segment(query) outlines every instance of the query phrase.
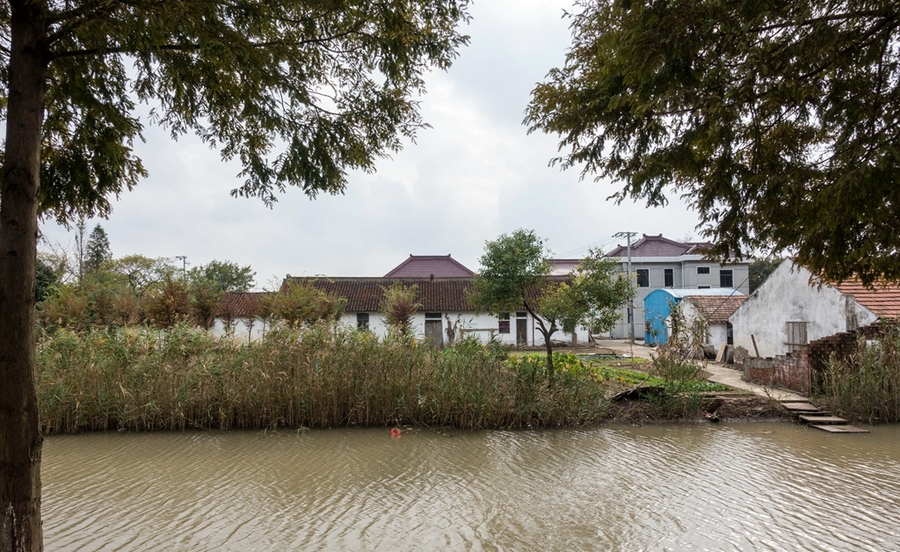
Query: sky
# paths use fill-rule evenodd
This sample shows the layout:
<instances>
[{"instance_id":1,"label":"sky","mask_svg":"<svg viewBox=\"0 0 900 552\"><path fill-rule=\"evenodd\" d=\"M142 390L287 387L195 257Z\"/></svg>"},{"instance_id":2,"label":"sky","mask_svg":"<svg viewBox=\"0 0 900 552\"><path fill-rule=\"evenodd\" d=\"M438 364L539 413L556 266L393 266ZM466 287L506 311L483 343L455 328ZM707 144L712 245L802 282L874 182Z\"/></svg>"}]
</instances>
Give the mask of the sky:
<instances>
[{"instance_id":1,"label":"sky","mask_svg":"<svg viewBox=\"0 0 900 552\"><path fill-rule=\"evenodd\" d=\"M554 67L562 66L571 35L562 11L573 8L570 2L553 0L478 0L471 8L472 21L462 29L471 39L448 72L436 71L426 75L427 94L422 98L421 115L432 128L420 130L415 144L407 143L402 151L377 162L376 173L350 172L344 195L321 195L311 201L298 189L289 189L270 210L258 199L232 198L228 192L241 184L239 164L222 162L218 153L190 135L173 142L166 131L145 122L145 142L134 146L150 175L114 202L110 219L88 221L88 232L99 222L107 233L114 257L137 254L154 257L186 256L188 269L219 259L251 266L256 272L256 289L274 288L286 276L382 276L411 255L449 255L475 271L486 241L521 228L535 230L557 258L581 257L592 245L608 250L625 240L611 237L616 233L660 234L676 240L699 236L696 213L674 196L667 207L650 209L628 200L619 205L607 198L618 190L616 183L583 178L578 170L563 171L547 164L557 153L557 136L528 132L522 122L532 89ZM44 240L39 249L73 248L74 234L48 221L42 225Z\"/></svg>"}]
</instances>

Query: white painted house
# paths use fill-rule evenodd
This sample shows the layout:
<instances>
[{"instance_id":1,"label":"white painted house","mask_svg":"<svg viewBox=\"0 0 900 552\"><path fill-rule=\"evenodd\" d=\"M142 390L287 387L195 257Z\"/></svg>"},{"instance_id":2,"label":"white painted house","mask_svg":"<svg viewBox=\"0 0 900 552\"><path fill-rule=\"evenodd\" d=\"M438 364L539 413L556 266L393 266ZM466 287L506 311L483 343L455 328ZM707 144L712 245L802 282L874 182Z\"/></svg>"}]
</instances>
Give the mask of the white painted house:
<instances>
[{"instance_id":1,"label":"white painted house","mask_svg":"<svg viewBox=\"0 0 900 552\"><path fill-rule=\"evenodd\" d=\"M900 289L896 286L879 286L874 289L867 289L857 282L830 284L817 280L808 270L789 261L784 261L769 277L729 318L734 334L734 343L738 357L750 356L766 358L798 351L810 342L842 332L851 331L868 325L880 319L900 317Z\"/></svg>"}]
</instances>

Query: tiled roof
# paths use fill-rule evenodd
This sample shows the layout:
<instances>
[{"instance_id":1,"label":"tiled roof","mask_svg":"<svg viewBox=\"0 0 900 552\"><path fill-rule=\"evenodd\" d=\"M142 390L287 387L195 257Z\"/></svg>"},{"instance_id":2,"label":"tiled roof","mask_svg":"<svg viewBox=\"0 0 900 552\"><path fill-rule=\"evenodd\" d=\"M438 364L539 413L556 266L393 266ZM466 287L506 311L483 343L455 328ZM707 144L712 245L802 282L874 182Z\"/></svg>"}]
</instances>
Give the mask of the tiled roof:
<instances>
[{"instance_id":1,"label":"tiled roof","mask_svg":"<svg viewBox=\"0 0 900 552\"><path fill-rule=\"evenodd\" d=\"M748 297L741 295L717 296L704 296L692 295L685 298L697 306L701 313L708 317L709 323L727 323L730 316Z\"/></svg>"},{"instance_id":2,"label":"tiled roof","mask_svg":"<svg viewBox=\"0 0 900 552\"><path fill-rule=\"evenodd\" d=\"M848 281L833 286L842 293L853 296L855 300L881 318L891 318L900 317L900 287L893 285L876 284L874 289L867 288L857 281Z\"/></svg>"},{"instance_id":3,"label":"tiled roof","mask_svg":"<svg viewBox=\"0 0 900 552\"><path fill-rule=\"evenodd\" d=\"M219 314L227 314L235 318L247 318L258 315L261 311L261 300L264 293L258 292L250 292L240 293L230 292L224 294L219 305Z\"/></svg>"},{"instance_id":4,"label":"tiled roof","mask_svg":"<svg viewBox=\"0 0 900 552\"><path fill-rule=\"evenodd\" d=\"M385 278L465 278L475 275L472 271L448 255L444 256L420 256L410 255L407 259L386 274Z\"/></svg>"},{"instance_id":5,"label":"tiled roof","mask_svg":"<svg viewBox=\"0 0 900 552\"><path fill-rule=\"evenodd\" d=\"M379 312L383 294L382 289L397 283L406 286L417 285L417 296L416 301L422 305L418 310L422 312L476 312L474 307L467 298L474 290L474 282L473 278L439 279L350 278L305 278L293 277L289 281L305 283L310 283L317 289L346 299L344 312ZM529 295L537 295L536 290L532 290ZM551 278L556 281L564 281L560 278Z\"/></svg>"},{"instance_id":6,"label":"tiled roof","mask_svg":"<svg viewBox=\"0 0 900 552\"><path fill-rule=\"evenodd\" d=\"M692 242L684 243L665 238L661 235L651 236L644 234L642 238L633 243L631 247L631 257L675 257L687 254L705 254L706 250L712 247L713 244ZM627 246L619 245L607 254L608 257L627 257Z\"/></svg>"}]
</instances>

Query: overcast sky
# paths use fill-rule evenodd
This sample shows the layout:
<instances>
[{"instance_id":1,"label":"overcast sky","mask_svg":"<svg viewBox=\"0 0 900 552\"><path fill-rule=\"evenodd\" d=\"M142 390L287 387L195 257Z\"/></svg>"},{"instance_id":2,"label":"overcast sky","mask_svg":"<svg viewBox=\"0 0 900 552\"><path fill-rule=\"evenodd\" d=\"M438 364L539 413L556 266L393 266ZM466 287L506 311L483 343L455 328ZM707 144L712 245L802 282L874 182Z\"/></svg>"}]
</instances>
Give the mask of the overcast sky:
<instances>
[{"instance_id":1,"label":"overcast sky","mask_svg":"<svg viewBox=\"0 0 900 552\"><path fill-rule=\"evenodd\" d=\"M228 192L241 184L238 165L222 163L218 154L190 135L174 143L165 131L147 125L144 143L135 148L151 175L115 202L110 220L89 221L88 231L98 222L107 230L114 257L135 253L153 257L187 256L189 268L217 259L253 266L258 288L269 287L287 275L382 276L410 255L451 255L475 271L485 242L518 228L534 229L558 257L578 257L594 244L607 250L624 240L611 239L614 233L624 231L664 235L671 238L698 237L696 216L675 197L666 209L649 209L629 201L619 206L605 199L618 189L613 183L579 179L579 172L547 167L556 152L557 137L535 133L528 135L522 121L532 88L553 68L562 64L570 39L567 21L560 18L570 2L551 0L479 0L471 7L472 21L464 30L472 38L449 71L429 74L421 113L433 128L420 131L416 144L407 144L402 152L378 162L376 174L351 173L345 194L310 200L298 189L288 191L270 211L258 199L235 199ZM50 223L42 227L47 242L71 247L74 235Z\"/></svg>"}]
</instances>

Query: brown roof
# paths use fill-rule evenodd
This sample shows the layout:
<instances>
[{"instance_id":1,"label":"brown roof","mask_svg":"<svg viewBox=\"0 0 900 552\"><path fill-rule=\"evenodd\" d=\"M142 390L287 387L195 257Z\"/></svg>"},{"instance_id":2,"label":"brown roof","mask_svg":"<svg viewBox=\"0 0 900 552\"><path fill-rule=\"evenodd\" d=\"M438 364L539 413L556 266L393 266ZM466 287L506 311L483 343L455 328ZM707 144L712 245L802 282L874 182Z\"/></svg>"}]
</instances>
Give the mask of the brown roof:
<instances>
[{"instance_id":1,"label":"brown roof","mask_svg":"<svg viewBox=\"0 0 900 552\"><path fill-rule=\"evenodd\" d=\"M651 236L644 234L642 238L632 244L631 249L631 257L674 257L689 254L705 254L712 244L704 242L679 242L666 238L661 235ZM608 257L627 257L627 246L619 245L607 254Z\"/></svg>"},{"instance_id":2,"label":"brown roof","mask_svg":"<svg viewBox=\"0 0 900 552\"><path fill-rule=\"evenodd\" d=\"M407 259L386 274L385 278L465 278L475 275L472 271L448 255L444 256L420 256L410 255Z\"/></svg>"},{"instance_id":3,"label":"brown roof","mask_svg":"<svg viewBox=\"0 0 900 552\"><path fill-rule=\"evenodd\" d=\"M246 292L242 293L236 292L230 292L224 294L219 305L219 314L227 314L235 318L248 318L254 316L258 316L261 310L263 292Z\"/></svg>"},{"instance_id":4,"label":"brown roof","mask_svg":"<svg viewBox=\"0 0 900 552\"><path fill-rule=\"evenodd\" d=\"M747 296L741 295L717 296L704 296L693 295L684 297L696 305L700 312L707 316L710 323L727 323L730 316L747 298Z\"/></svg>"},{"instance_id":5,"label":"brown roof","mask_svg":"<svg viewBox=\"0 0 900 552\"><path fill-rule=\"evenodd\" d=\"M379 312L383 296L382 289L398 283L404 286L417 285L417 294L416 301L422 305L418 310L422 312L477 312L467 297L474 291L474 278L412 279L378 278L356 278L352 277L330 278L292 277L288 281L312 284L317 290L345 298L344 312ZM537 295L537 289L529 291L529 295ZM565 281L566 278L551 278L554 281Z\"/></svg>"},{"instance_id":6,"label":"brown roof","mask_svg":"<svg viewBox=\"0 0 900 552\"><path fill-rule=\"evenodd\" d=\"M833 286L842 293L850 295L859 303L881 318L891 318L900 317L900 286L894 285L876 284L874 289L867 288L857 281L847 281Z\"/></svg>"}]
</instances>

